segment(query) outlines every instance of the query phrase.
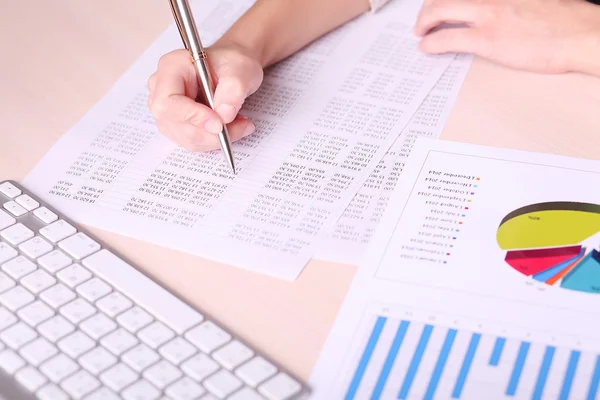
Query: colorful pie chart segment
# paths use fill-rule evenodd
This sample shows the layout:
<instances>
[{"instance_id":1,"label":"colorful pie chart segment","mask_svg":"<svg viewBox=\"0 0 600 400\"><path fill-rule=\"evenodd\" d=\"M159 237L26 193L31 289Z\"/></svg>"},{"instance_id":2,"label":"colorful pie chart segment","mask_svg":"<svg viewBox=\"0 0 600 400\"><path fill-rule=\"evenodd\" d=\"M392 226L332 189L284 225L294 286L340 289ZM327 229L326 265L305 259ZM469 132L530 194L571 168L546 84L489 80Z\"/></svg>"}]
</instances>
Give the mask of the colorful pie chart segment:
<instances>
[{"instance_id":1,"label":"colorful pie chart segment","mask_svg":"<svg viewBox=\"0 0 600 400\"><path fill-rule=\"evenodd\" d=\"M537 281L567 289L591 293L600 293L600 205L587 203L563 202L550 202L529 205L516 210L507 215L501 222L497 232L497 241L500 247L506 251L505 262L516 271Z\"/></svg>"}]
</instances>

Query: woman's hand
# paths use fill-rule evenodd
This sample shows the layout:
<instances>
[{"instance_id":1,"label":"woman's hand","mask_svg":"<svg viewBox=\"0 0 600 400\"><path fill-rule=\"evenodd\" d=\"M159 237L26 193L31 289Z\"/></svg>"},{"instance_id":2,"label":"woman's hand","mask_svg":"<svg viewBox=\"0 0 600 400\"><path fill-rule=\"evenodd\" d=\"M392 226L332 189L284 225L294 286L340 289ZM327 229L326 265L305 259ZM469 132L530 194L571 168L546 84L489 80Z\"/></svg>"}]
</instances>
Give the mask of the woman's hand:
<instances>
[{"instance_id":1,"label":"woman's hand","mask_svg":"<svg viewBox=\"0 0 600 400\"><path fill-rule=\"evenodd\" d=\"M474 54L512 68L544 73L560 73L574 71L580 72L599 73L598 66L600 47L600 7L582 0L425 0L417 22L414 33L423 38L420 45L423 52L436 54L450 52L462 52ZM434 30L441 24L463 24L462 27Z\"/></svg>"},{"instance_id":2,"label":"woman's hand","mask_svg":"<svg viewBox=\"0 0 600 400\"><path fill-rule=\"evenodd\" d=\"M149 96L149 107L156 120L158 130L179 145L190 151L211 151L219 148L218 134L221 130L224 122L227 126L232 142L252 133L256 127L249 120L238 113L246 98L255 92L263 81L263 70L261 64L248 52L240 46L215 44L207 49L209 63L216 86L214 98L215 112L210 108L195 101L199 87L196 73L188 52L184 50L177 50L160 57L157 70L148 80Z\"/></svg>"}]
</instances>

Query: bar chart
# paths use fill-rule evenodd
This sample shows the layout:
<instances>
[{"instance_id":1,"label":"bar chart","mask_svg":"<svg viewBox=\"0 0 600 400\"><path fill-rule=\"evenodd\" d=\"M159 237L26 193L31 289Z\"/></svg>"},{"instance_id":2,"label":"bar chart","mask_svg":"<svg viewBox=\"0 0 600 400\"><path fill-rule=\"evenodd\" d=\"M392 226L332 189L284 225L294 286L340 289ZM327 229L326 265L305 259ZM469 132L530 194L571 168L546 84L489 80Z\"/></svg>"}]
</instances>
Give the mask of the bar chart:
<instances>
[{"instance_id":1,"label":"bar chart","mask_svg":"<svg viewBox=\"0 0 600 400\"><path fill-rule=\"evenodd\" d=\"M600 356L591 352L517 337L505 336L414 320L376 315L368 319L356 353L347 381L345 400L358 399L507 399L596 399L599 394L600 372Z\"/></svg>"}]
</instances>

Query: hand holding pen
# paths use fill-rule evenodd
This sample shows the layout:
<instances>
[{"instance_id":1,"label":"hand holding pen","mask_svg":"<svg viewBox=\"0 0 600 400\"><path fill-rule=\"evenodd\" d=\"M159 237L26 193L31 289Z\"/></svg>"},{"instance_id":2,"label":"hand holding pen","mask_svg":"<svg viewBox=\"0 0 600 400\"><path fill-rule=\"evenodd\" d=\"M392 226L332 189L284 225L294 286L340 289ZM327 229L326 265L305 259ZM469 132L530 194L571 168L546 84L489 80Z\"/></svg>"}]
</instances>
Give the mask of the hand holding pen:
<instances>
[{"instance_id":1,"label":"hand holding pen","mask_svg":"<svg viewBox=\"0 0 600 400\"><path fill-rule=\"evenodd\" d=\"M149 107L155 118L158 130L179 145L190 151L201 152L216 150L222 148L219 136L225 123L231 143L254 132L254 125L238 112L246 98L255 92L262 82L263 72L260 62L247 50L223 38L205 50L208 55L208 65L215 85L213 101L214 110L209 104L203 103L200 94L201 89L198 71L191 58L191 52L186 49L173 51L160 58L157 71L149 78L148 85L150 94Z\"/></svg>"}]
</instances>

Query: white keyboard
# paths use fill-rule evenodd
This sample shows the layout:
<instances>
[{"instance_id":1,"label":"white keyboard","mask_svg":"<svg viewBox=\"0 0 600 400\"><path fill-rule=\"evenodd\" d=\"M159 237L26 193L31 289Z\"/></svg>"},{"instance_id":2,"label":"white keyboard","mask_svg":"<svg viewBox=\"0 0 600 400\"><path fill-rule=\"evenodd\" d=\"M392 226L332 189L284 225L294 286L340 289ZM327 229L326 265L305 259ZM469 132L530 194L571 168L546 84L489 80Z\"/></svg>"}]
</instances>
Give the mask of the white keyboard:
<instances>
[{"instance_id":1,"label":"white keyboard","mask_svg":"<svg viewBox=\"0 0 600 400\"><path fill-rule=\"evenodd\" d=\"M98 242L14 181L0 182L0 397L13 400L32 398L45 400L80 399L94 400L215 399L247 400L262 399L277 400L305 398L310 391L303 383L197 310L189 306L104 247Z\"/></svg>"}]
</instances>

